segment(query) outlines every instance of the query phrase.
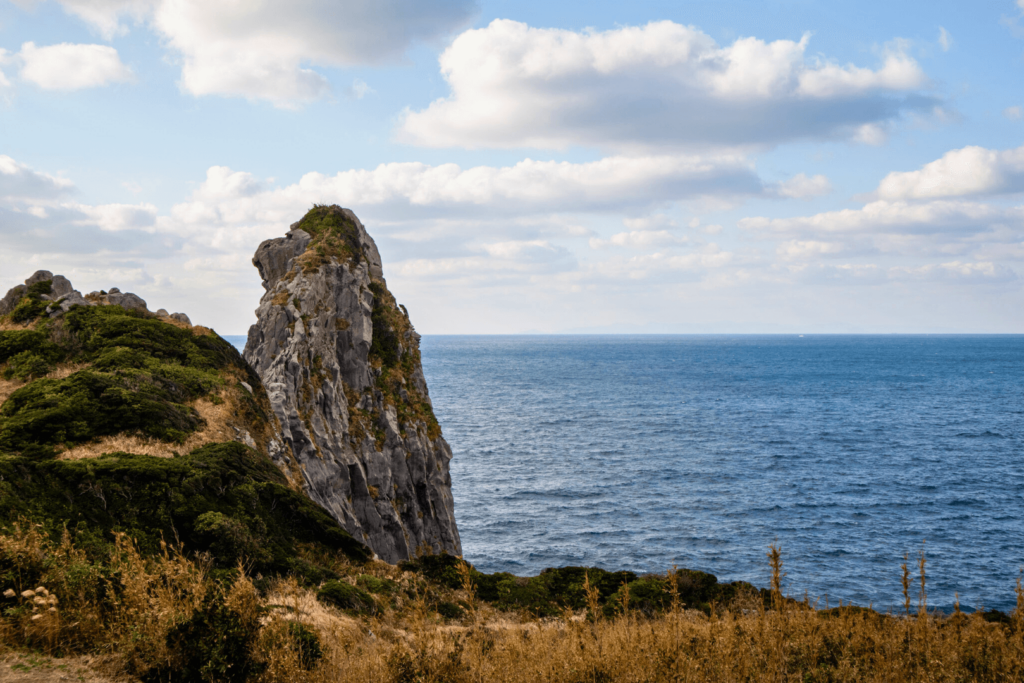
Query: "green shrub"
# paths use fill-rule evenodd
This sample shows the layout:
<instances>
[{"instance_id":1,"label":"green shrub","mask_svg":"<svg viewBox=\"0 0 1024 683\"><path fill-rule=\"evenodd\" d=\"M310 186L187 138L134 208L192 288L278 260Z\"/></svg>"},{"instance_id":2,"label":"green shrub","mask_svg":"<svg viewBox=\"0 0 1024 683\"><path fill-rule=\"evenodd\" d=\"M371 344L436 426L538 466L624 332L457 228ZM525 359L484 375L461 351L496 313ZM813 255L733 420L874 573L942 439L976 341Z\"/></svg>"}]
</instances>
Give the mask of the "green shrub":
<instances>
[{"instance_id":1,"label":"green shrub","mask_svg":"<svg viewBox=\"0 0 1024 683\"><path fill-rule=\"evenodd\" d=\"M254 386L260 381L231 344L214 335L199 335L149 317L143 312L125 310L118 306L73 307L62 320L46 321L39 330L0 332L0 362L7 361L7 376L30 377L45 374L47 365L61 361L87 363L91 366L61 380L38 380L12 394L0 410L0 452L23 453L30 449L40 456L60 445L70 446L117 433L137 433L177 444L203 425L198 415L188 404L225 384L229 375L234 383L240 374ZM244 398L246 417L265 424L270 418L247 393Z\"/></svg>"},{"instance_id":2,"label":"green shrub","mask_svg":"<svg viewBox=\"0 0 1024 683\"><path fill-rule=\"evenodd\" d=\"M5 379L30 379L44 376L52 370L52 365L44 358L32 351L23 351L11 357L2 374Z\"/></svg>"},{"instance_id":3,"label":"green shrub","mask_svg":"<svg viewBox=\"0 0 1024 683\"><path fill-rule=\"evenodd\" d=\"M398 583L389 579L382 579L366 574L362 574L357 577L357 585L368 592L373 594L389 596L395 593L398 589Z\"/></svg>"},{"instance_id":4,"label":"green shrub","mask_svg":"<svg viewBox=\"0 0 1024 683\"><path fill-rule=\"evenodd\" d=\"M222 595L211 595L192 617L168 633L167 644L171 661L163 666L155 667L142 676L143 683L191 683L201 681L224 683L244 683L260 673L264 667L252 657L259 630L259 620L248 620L225 606Z\"/></svg>"},{"instance_id":5,"label":"green shrub","mask_svg":"<svg viewBox=\"0 0 1024 683\"><path fill-rule=\"evenodd\" d=\"M257 562L264 565L270 558L266 550L260 545L247 524L241 519L229 516L217 511L209 511L197 516L195 523L195 530L198 538L202 539L199 544L207 547L214 556L220 558L235 558Z\"/></svg>"},{"instance_id":6,"label":"green shrub","mask_svg":"<svg viewBox=\"0 0 1024 683\"><path fill-rule=\"evenodd\" d=\"M62 379L40 379L14 392L0 408L0 451L21 452L31 445L42 446L71 445L86 442L97 437L126 432L137 432L166 441L182 443L191 431L199 428L201 421L194 409L184 404L189 395L161 377L128 370L113 375L86 369Z\"/></svg>"},{"instance_id":7,"label":"green shrub","mask_svg":"<svg viewBox=\"0 0 1024 683\"><path fill-rule=\"evenodd\" d=\"M670 608L672 603L671 580L676 581L676 595L681 607L709 612L713 603L721 605L728 604L742 592L747 591L754 594L759 593L751 584L744 582L719 583L714 575L696 570L680 569L673 574L663 575L650 575L628 582L629 598L629 608L650 615ZM621 613L624 594L620 583L619 588L605 600L604 615L611 616Z\"/></svg>"},{"instance_id":8,"label":"green shrub","mask_svg":"<svg viewBox=\"0 0 1024 683\"><path fill-rule=\"evenodd\" d=\"M289 634L298 653L300 664L307 671L314 669L323 656L323 652L319 637L316 632L307 626L298 622L290 622L289 627Z\"/></svg>"},{"instance_id":9,"label":"green shrub","mask_svg":"<svg viewBox=\"0 0 1024 683\"><path fill-rule=\"evenodd\" d=\"M372 338L369 358L379 360L384 368L393 368L399 363L399 336L394 324L390 319L394 314L393 308L387 305L387 301L385 297L385 286L379 282L371 282L370 288L374 295L374 302L371 314L372 330Z\"/></svg>"},{"instance_id":10,"label":"green shrub","mask_svg":"<svg viewBox=\"0 0 1024 683\"><path fill-rule=\"evenodd\" d=\"M454 620L461 619L465 614L465 610L460 604L453 602L443 601L436 604L435 611L441 616L449 620Z\"/></svg>"},{"instance_id":11,"label":"green shrub","mask_svg":"<svg viewBox=\"0 0 1024 683\"><path fill-rule=\"evenodd\" d=\"M457 568L464 562L461 558L443 552L435 555L425 555L411 560L400 562L398 567L404 570L419 573L431 580L449 588L460 588L463 582Z\"/></svg>"},{"instance_id":12,"label":"green shrub","mask_svg":"<svg viewBox=\"0 0 1024 683\"><path fill-rule=\"evenodd\" d=\"M59 346L53 343L45 333L34 330L14 330L12 331L0 331L0 362L6 361L14 356L27 351L33 352L49 362L54 363L63 360L66 354Z\"/></svg>"},{"instance_id":13,"label":"green shrub","mask_svg":"<svg viewBox=\"0 0 1024 683\"><path fill-rule=\"evenodd\" d=\"M25 294L10 313L9 317L13 322L22 323L35 319L45 311L50 302L41 298L42 295L49 295L52 291L52 280L45 280L29 286Z\"/></svg>"},{"instance_id":14,"label":"green shrub","mask_svg":"<svg viewBox=\"0 0 1024 683\"><path fill-rule=\"evenodd\" d=\"M357 228L354 222L337 206L314 205L299 222L297 227L309 233L312 237L311 248L323 257L337 256L357 264L362 260L362 246L359 241Z\"/></svg>"},{"instance_id":15,"label":"green shrub","mask_svg":"<svg viewBox=\"0 0 1024 683\"><path fill-rule=\"evenodd\" d=\"M317 593L317 597L320 601L345 610L349 610L357 613L372 614L376 613L376 604L372 596L361 589L346 582L337 580L333 580L325 583Z\"/></svg>"},{"instance_id":16,"label":"green shrub","mask_svg":"<svg viewBox=\"0 0 1024 683\"><path fill-rule=\"evenodd\" d=\"M12 321L18 323L24 323L39 317L45 310L49 303L45 301L31 299L26 297L22 299L18 305L13 309L9 315Z\"/></svg>"},{"instance_id":17,"label":"green shrub","mask_svg":"<svg viewBox=\"0 0 1024 683\"><path fill-rule=\"evenodd\" d=\"M51 536L58 539L66 526L75 534L77 543L98 559L105 557L115 532L123 532L136 539L143 554L159 553L161 540L180 541L188 552L210 552L216 569L232 569L241 561L251 562L252 572L266 575L293 574L304 582L317 581L333 572L301 557L306 546L330 554L341 552L356 563L369 560L369 552L322 509L305 496L289 488L283 475L268 458L237 442L207 445L186 455L168 459L121 453L83 460L35 460L25 457L0 457L0 523L8 525L23 517L42 525Z\"/></svg>"}]
</instances>

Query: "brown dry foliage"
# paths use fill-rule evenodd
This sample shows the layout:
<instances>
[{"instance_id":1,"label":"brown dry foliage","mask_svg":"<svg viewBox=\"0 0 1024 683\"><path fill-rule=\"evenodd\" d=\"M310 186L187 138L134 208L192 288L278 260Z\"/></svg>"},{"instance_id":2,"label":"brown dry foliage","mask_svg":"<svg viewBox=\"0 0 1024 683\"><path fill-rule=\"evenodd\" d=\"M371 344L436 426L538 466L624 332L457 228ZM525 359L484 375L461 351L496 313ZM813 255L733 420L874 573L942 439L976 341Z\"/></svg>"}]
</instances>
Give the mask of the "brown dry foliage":
<instances>
[{"instance_id":1,"label":"brown dry foliage","mask_svg":"<svg viewBox=\"0 0 1024 683\"><path fill-rule=\"evenodd\" d=\"M588 610L545 619L498 611L474 598L471 580L460 590L446 589L380 561L358 567L339 561L334 568L354 584L364 574L393 581L397 588L390 596L379 595L376 616L358 616L319 602L314 592L291 579L276 579L262 595L242 570L226 587L211 580L202 559L188 558L169 549L155 557L144 558L129 539L119 536L108 569L101 571L89 563L66 534L60 543L53 543L32 525L17 525L0 539L0 557L19 566L45 562L42 582L49 595L61 595L54 611L20 592L40 586L10 586L18 594L6 601L0 644L16 652L26 649L105 657L104 672L127 675L168 660L166 637L170 629L188 619L213 590L228 607L260 626L253 656L264 667L254 680L270 683L326 682L531 682L796 681L803 683L850 681L1010 681L1024 678L1024 589L1018 589L1018 609L1011 624L988 623L978 614L891 616L849 607L819 612L806 602L779 601L780 610L765 609L763 602L749 600L705 612L681 609L677 600L668 612L648 618L633 610L615 618L589 619ZM297 622L317 635L323 656L308 670L292 630ZM445 620L433 610L439 600L459 600L474 607L461 620Z\"/></svg>"}]
</instances>

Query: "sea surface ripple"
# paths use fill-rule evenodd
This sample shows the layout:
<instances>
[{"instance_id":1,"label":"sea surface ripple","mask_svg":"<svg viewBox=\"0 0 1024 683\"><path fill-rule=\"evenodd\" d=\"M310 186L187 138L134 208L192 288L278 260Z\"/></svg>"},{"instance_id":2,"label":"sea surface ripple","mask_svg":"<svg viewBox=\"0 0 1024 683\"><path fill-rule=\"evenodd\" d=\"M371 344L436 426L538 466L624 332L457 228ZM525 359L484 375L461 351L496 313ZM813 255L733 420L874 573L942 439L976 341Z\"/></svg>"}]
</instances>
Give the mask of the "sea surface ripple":
<instances>
[{"instance_id":1,"label":"sea surface ripple","mask_svg":"<svg viewBox=\"0 0 1024 683\"><path fill-rule=\"evenodd\" d=\"M709 571L721 579L768 585L766 552L775 538L781 544L790 594L885 608L901 604L900 567L905 553L926 552L929 604L949 610L957 592L964 607L1013 609L1014 583L1024 559L1024 346L1023 336L423 336L422 359L435 411L454 453L451 470L457 518L466 558L482 570L531 575L551 566L582 565L660 573L675 565Z\"/></svg>"}]
</instances>

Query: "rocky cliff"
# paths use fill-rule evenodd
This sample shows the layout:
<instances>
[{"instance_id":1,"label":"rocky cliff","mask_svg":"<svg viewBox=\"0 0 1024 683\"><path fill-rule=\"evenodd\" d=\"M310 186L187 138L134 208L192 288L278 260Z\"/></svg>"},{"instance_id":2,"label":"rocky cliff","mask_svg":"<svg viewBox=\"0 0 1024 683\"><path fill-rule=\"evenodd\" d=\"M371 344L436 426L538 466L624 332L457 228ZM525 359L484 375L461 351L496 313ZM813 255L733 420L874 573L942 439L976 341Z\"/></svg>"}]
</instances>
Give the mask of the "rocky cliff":
<instances>
[{"instance_id":1,"label":"rocky cliff","mask_svg":"<svg viewBox=\"0 0 1024 683\"><path fill-rule=\"evenodd\" d=\"M462 554L454 513L449 467L452 455L434 416L420 362L419 339L406 312L387 289L377 248L358 218L349 210L334 206L316 206L283 237L262 242L253 259L266 291L257 310L258 322L249 331L244 357L260 376L280 425L284 448L270 453L280 468L349 531L372 548L380 558L392 563L425 552Z\"/></svg>"}]
</instances>

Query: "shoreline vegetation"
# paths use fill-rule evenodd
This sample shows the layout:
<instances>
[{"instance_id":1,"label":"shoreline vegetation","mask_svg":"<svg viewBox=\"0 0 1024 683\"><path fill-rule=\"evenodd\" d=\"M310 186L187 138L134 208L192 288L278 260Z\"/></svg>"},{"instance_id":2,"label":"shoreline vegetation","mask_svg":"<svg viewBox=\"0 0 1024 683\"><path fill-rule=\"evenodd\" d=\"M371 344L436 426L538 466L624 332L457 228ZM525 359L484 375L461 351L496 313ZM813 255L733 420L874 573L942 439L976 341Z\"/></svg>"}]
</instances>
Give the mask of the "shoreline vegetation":
<instances>
[{"instance_id":1,"label":"shoreline vegetation","mask_svg":"<svg viewBox=\"0 0 1024 683\"><path fill-rule=\"evenodd\" d=\"M456 683L502 681L582 683L681 681L999 681L1024 679L1024 592L1018 582L1016 611L939 614L928 609L925 559L903 565L904 607L898 615L850 605L827 608L784 596L781 550L771 547L771 587L759 589L745 582L720 583L710 573L681 569L654 576L579 567L549 569L534 577L481 573L456 556L424 554L397 566L374 560L370 551L306 496L259 446L276 425L265 391L236 349L211 331L168 316L115 304L103 291L82 298L93 302L56 313L61 300L46 279L25 286L0 321L0 652L6 659L1 680L59 680L70 672L82 680L169 683L190 681Z\"/></svg>"},{"instance_id":2,"label":"shoreline vegetation","mask_svg":"<svg viewBox=\"0 0 1024 683\"><path fill-rule=\"evenodd\" d=\"M56 540L36 524L19 520L0 534L0 559L3 608L0 635L7 659L22 671L52 672L71 663L101 680L164 681L381 681L396 682L555 681L569 683L625 681L1004 681L1024 678L1024 589L1017 585L1017 609L1011 614L985 612L941 614L928 609L926 577L903 568L905 605L898 615L850 605L821 609L808 599L796 600L782 594L782 553L774 545L770 552L771 588L759 590L746 583L719 584L712 575L684 569L646 576L576 567L547 570L534 578L479 573L460 557L430 554L398 565L302 549L335 578L317 581L292 574L254 572L244 559L234 569L218 571L211 553L190 554L166 543L147 556L129 536L116 533L105 558L94 560L65 529Z\"/></svg>"}]
</instances>

